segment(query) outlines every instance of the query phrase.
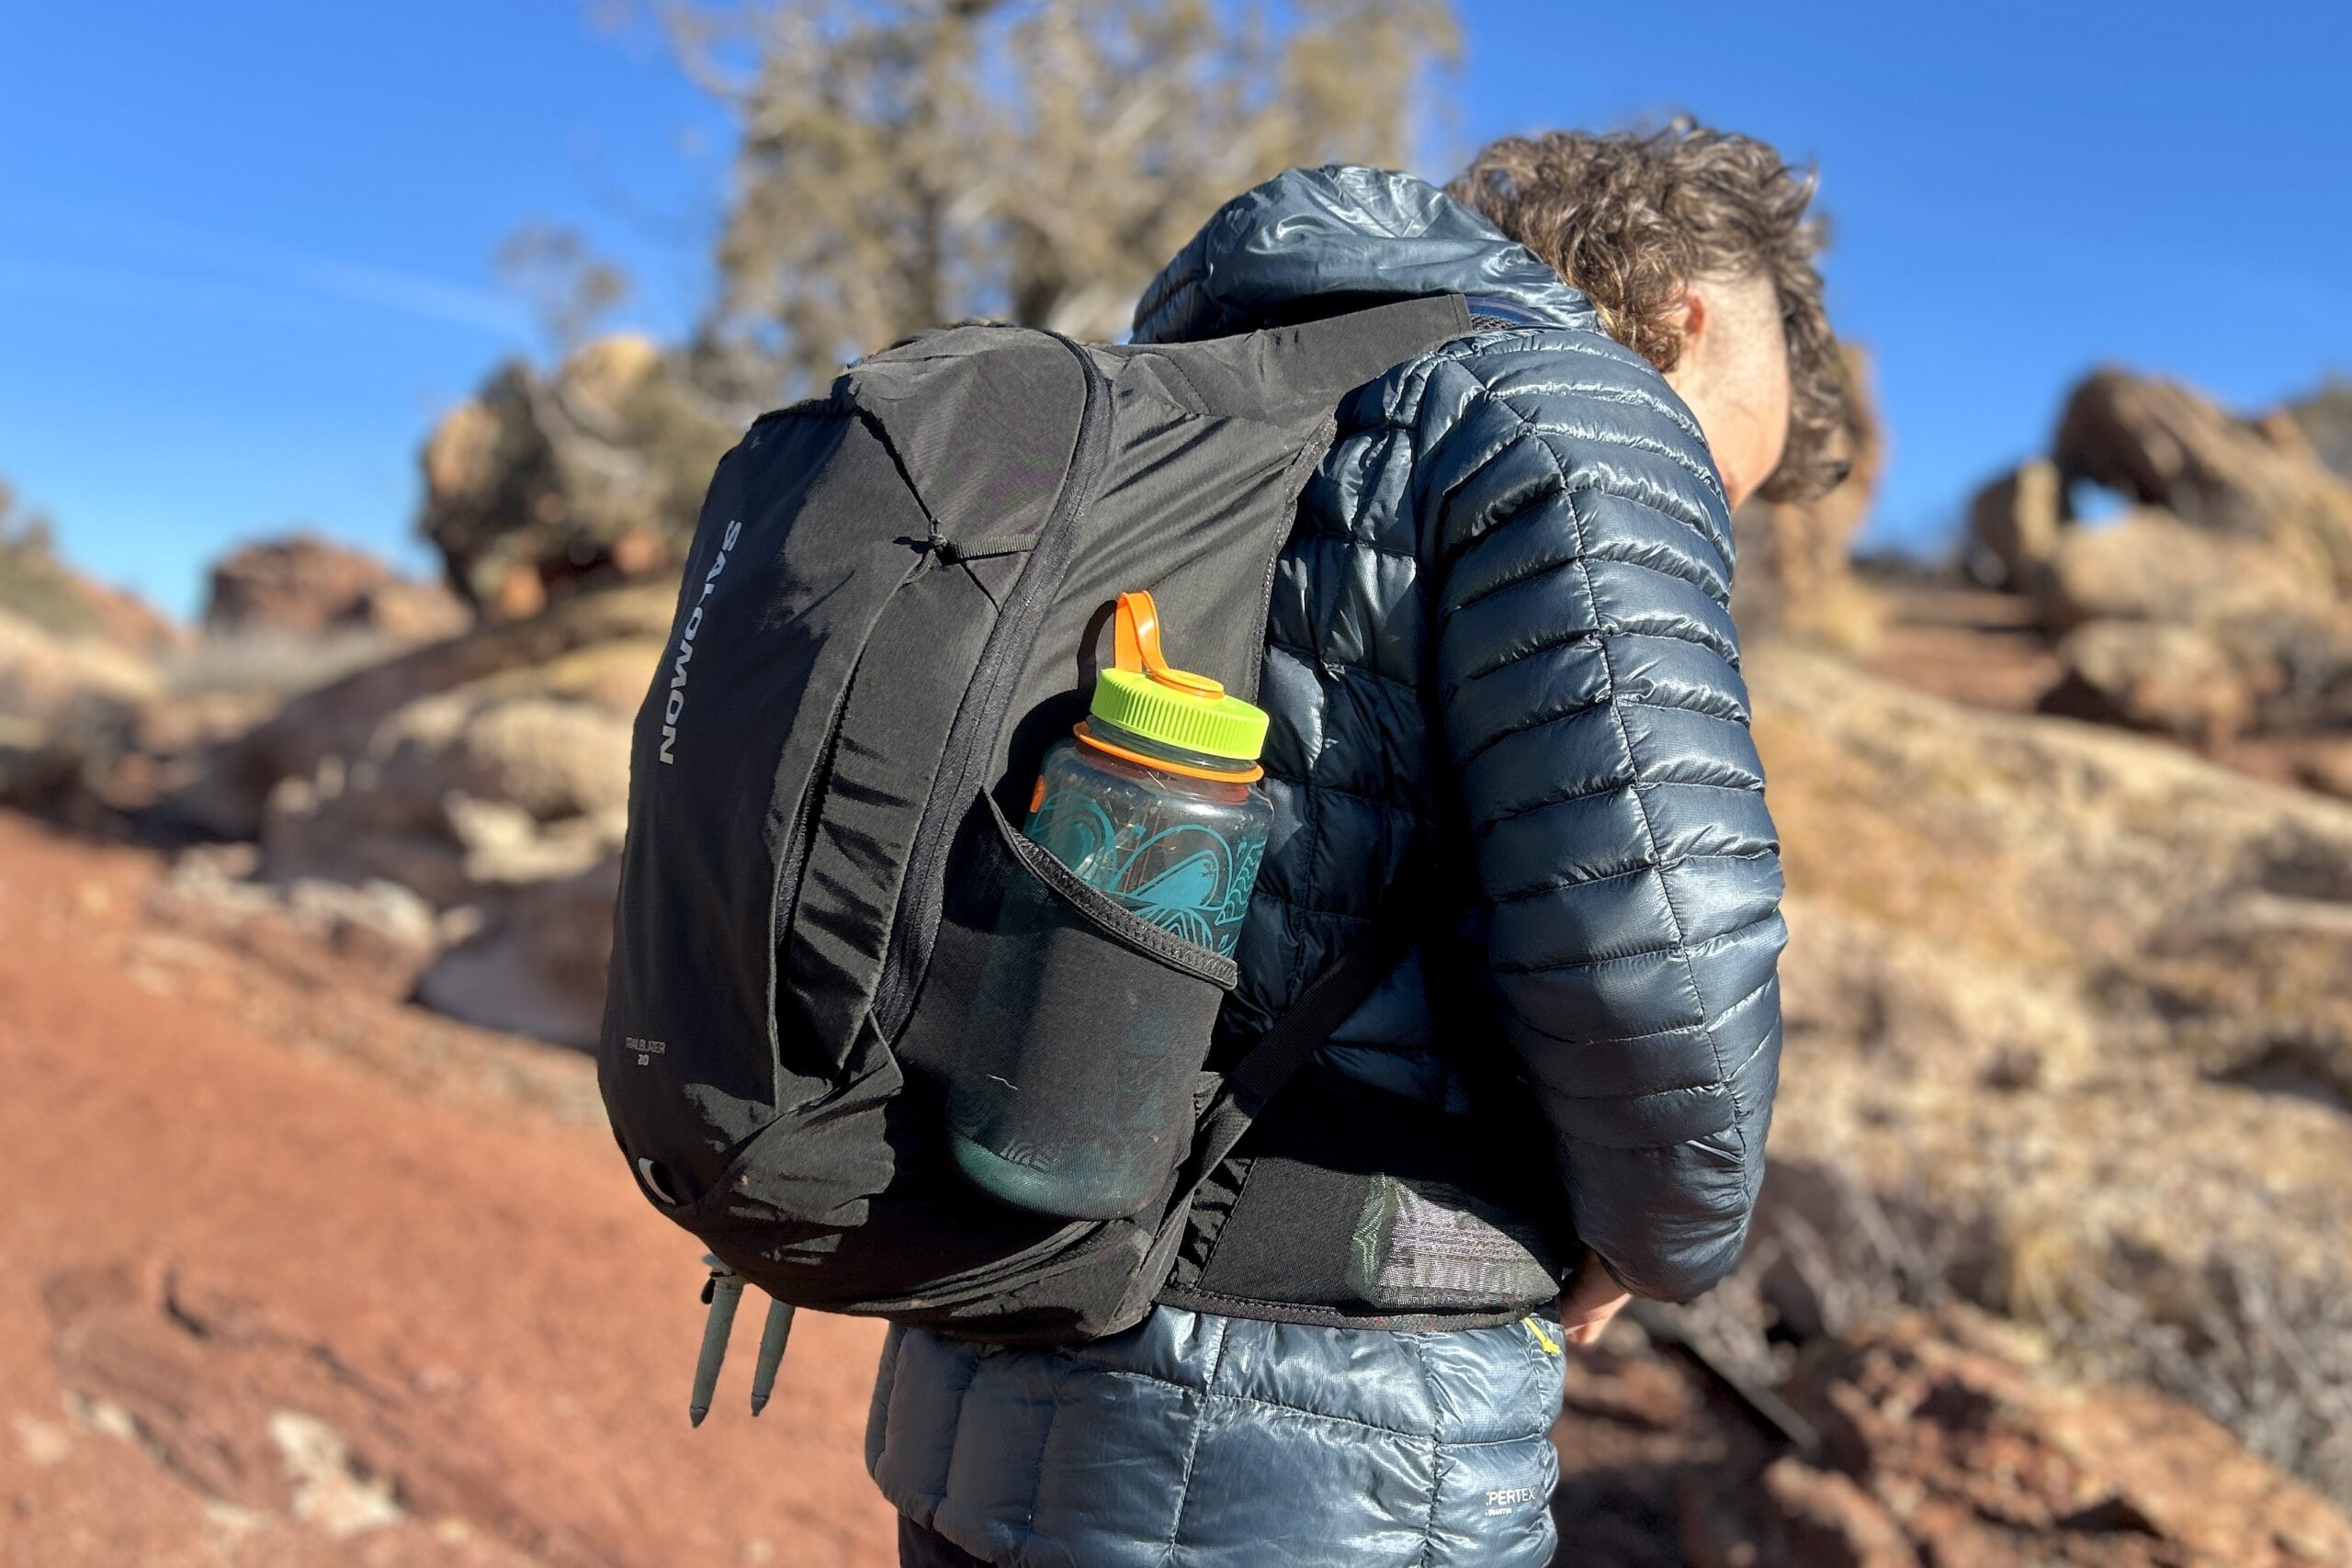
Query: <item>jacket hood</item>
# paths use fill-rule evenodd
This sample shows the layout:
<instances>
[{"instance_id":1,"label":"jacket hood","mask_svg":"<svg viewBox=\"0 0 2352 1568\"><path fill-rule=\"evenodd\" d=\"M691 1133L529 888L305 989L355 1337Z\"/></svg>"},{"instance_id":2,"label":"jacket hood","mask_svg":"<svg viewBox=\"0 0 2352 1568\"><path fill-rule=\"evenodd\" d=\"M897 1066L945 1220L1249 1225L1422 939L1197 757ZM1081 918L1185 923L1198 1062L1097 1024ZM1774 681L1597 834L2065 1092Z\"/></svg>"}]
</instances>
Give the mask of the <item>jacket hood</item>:
<instances>
[{"instance_id":1,"label":"jacket hood","mask_svg":"<svg viewBox=\"0 0 2352 1568\"><path fill-rule=\"evenodd\" d=\"M1457 292L1471 298L1473 312L1534 325L1599 328L1590 303L1526 247L1506 238L1483 218L1415 175L1359 166L1331 165L1284 172L1227 203L1148 287L1136 310L1135 342L1186 341L1229 334L1408 298Z\"/></svg>"}]
</instances>

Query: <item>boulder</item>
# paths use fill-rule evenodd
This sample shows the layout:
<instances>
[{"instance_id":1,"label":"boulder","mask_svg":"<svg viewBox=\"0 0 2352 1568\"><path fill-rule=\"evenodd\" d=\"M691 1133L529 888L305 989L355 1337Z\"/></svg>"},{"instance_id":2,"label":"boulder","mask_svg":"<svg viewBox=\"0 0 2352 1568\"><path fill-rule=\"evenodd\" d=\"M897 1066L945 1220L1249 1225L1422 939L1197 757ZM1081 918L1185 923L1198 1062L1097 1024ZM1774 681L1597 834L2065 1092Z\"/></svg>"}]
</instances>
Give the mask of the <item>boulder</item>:
<instances>
[{"instance_id":1,"label":"boulder","mask_svg":"<svg viewBox=\"0 0 2352 1568\"><path fill-rule=\"evenodd\" d=\"M479 932L444 953L419 976L415 998L424 1005L478 1025L520 1033L583 1050L594 1048L601 1025L619 870L617 855L574 875L531 885L505 902Z\"/></svg>"},{"instance_id":2,"label":"boulder","mask_svg":"<svg viewBox=\"0 0 2352 1568\"><path fill-rule=\"evenodd\" d=\"M2160 509L2138 508L2109 523L2068 527L2043 554L2027 583L2047 628L2060 633L2101 617L2202 624L2283 616L2308 618L2327 614L2337 598L2331 585L2261 538L2196 527Z\"/></svg>"},{"instance_id":3,"label":"boulder","mask_svg":"<svg viewBox=\"0 0 2352 1568\"><path fill-rule=\"evenodd\" d=\"M268 796L262 823L263 872L274 879L328 876L345 880L389 878L442 905L467 901L483 889L570 874L593 864L617 846L626 823L630 721L628 713L567 694L560 670L546 686L494 682L425 696L391 713L353 755L330 755L309 774L281 779Z\"/></svg>"},{"instance_id":4,"label":"boulder","mask_svg":"<svg viewBox=\"0 0 2352 1568\"><path fill-rule=\"evenodd\" d=\"M63 634L0 609L0 803L48 810L73 809L88 800L102 780L133 745L141 709L162 693L162 681L155 665L95 633Z\"/></svg>"},{"instance_id":5,"label":"boulder","mask_svg":"<svg viewBox=\"0 0 2352 1568\"><path fill-rule=\"evenodd\" d=\"M203 625L211 635L270 632L313 638L335 632L372 632L397 645L409 645L457 635L471 618L464 604L441 585L403 580L379 558L305 533L243 546L212 566Z\"/></svg>"},{"instance_id":6,"label":"boulder","mask_svg":"<svg viewBox=\"0 0 2352 1568\"><path fill-rule=\"evenodd\" d=\"M2140 504L2162 508L2194 526L2269 541L2296 571L2314 577L2338 592L2352 591L2352 486L2319 461L2309 442L2234 419L2199 393L2177 382L2108 368L2090 375L2070 395L2055 434L2052 456L2064 479L2098 483Z\"/></svg>"},{"instance_id":7,"label":"boulder","mask_svg":"<svg viewBox=\"0 0 2352 1568\"><path fill-rule=\"evenodd\" d=\"M419 529L443 552L448 581L474 605L497 617L526 616L556 596L586 583L641 576L675 565L692 531L713 467L740 432L742 421L697 391L678 360L639 335L623 334L589 343L547 375L519 361L499 369L476 397L451 412L431 434L422 452L426 494Z\"/></svg>"},{"instance_id":8,"label":"boulder","mask_svg":"<svg viewBox=\"0 0 2352 1568\"><path fill-rule=\"evenodd\" d=\"M442 905L471 901L488 890L578 874L615 851L625 829L632 716L660 652L657 640L622 637L549 652L543 660L432 660L409 668L417 684L390 698L368 719L338 726L341 734L307 736L310 764L288 767L270 784L259 823L264 874L270 877L389 878ZM498 637L509 657L539 647L538 638Z\"/></svg>"},{"instance_id":9,"label":"boulder","mask_svg":"<svg viewBox=\"0 0 2352 1568\"><path fill-rule=\"evenodd\" d=\"M2293 736L2352 723L2352 485L2330 468L2314 442L2308 407L2242 422L2181 384L2104 368L2072 390L2054 436L2052 458L2030 462L1983 490L1971 503L1966 560L1980 579L2028 596L2039 631L2060 645L2061 673L2038 700L2042 711L2157 731L2209 745L2238 736ZM2120 519L2076 523L2069 508L2077 483L2098 484L2132 503Z\"/></svg>"},{"instance_id":10,"label":"boulder","mask_svg":"<svg viewBox=\"0 0 2352 1568\"><path fill-rule=\"evenodd\" d=\"M2040 699L2040 711L2058 716L2159 732L2195 740L2212 741L2234 736L2248 728L2263 690L2277 686L2278 671L2243 666L2223 643L2203 629L2182 625L2139 620L2098 620L2079 626L2062 640L2057 649L2066 673Z\"/></svg>"},{"instance_id":11,"label":"boulder","mask_svg":"<svg viewBox=\"0 0 2352 1568\"><path fill-rule=\"evenodd\" d=\"M1991 586L2018 590L2030 588L2058 547L2064 513L2063 488L2055 464L2036 457L1984 486L1970 501L1967 516L1968 539L1974 554L1976 574Z\"/></svg>"},{"instance_id":12,"label":"boulder","mask_svg":"<svg viewBox=\"0 0 2352 1568\"><path fill-rule=\"evenodd\" d=\"M1843 350L1847 389L1847 477L1825 497L1804 502L1747 502L1733 516L1737 558L1732 611L1743 632L1774 631L1808 642L1852 649L1869 643L1876 628L1875 599L1855 580L1851 561L1854 540L1868 518L1884 463L1883 430L1876 410L1868 356L1851 344Z\"/></svg>"},{"instance_id":13,"label":"boulder","mask_svg":"<svg viewBox=\"0 0 2352 1568\"><path fill-rule=\"evenodd\" d=\"M631 725L666 637L676 587L660 581L573 595L527 621L489 622L464 636L413 650L292 699L268 721L216 753L205 780L169 804L183 821L259 840L250 881L282 904L304 888L397 886L432 913L433 947L410 964L420 1000L474 1021L579 1045L592 1041L600 1008L618 852L625 829Z\"/></svg>"},{"instance_id":14,"label":"boulder","mask_svg":"<svg viewBox=\"0 0 2352 1568\"><path fill-rule=\"evenodd\" d=\"M358 780L359 789L400 788L407 760L447 744L449 717L536 694L614 716L634 715L660 655L674 605L675 585L659 581L571 596L535 618L484 623L464 636L418 648L296 694L260 724L210 750L197 778L164 802L157 815L183 830L222 839L256 840L271 794L288 780L309 781L340 795L351 781L316 777L326 763L397 761L392 780ZM402 720L403 709L428 705Z\"/></svg>"}]
</instances>

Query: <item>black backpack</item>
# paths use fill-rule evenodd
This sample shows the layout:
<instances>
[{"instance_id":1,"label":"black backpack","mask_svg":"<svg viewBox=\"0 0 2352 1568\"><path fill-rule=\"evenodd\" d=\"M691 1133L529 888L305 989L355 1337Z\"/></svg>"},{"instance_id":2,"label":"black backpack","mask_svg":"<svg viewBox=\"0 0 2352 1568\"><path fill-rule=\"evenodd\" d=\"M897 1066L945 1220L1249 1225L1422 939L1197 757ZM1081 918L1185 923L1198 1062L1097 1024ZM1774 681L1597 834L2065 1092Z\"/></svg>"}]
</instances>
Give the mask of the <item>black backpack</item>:
<instances>
[{"instance_id":1,"label":"black backpack","mask_svg":"<svg viewBox=\"0 0 2352 1568\"><path fill-rule=\"evenodd\" d=\"M1114 1332L1142 1318L1167 1276L1193 1196L1267 1100L1410 947L1409 920L1384 920L1227 1073L1199 1075L1193 1142L1150 1205L1124 1220L1062 1220L1009 1207L965 1180L947 1154L942 1099L978 976L1009 899L1022 902L1021 953L1053 998L1031 1027L1099 1031L1105 1009L1151 1009L1205 1056L1234 964L1136 919L1080 882L1015 829L1046 746L1082 716L1119 592L1149 589L1191 666L1246 697L1256 693L1274 562L1345 395L1472 324L1461 297L1419 299L1212 342L1105 347L1019 328L976 324L935 332L860 363L819 399L763 416L718 466L694 538L669 648L636 723L628 835L598 1071L617 1139L645 1194L715 1255L730 1312L738 1274L787 1304L875 1315L1000 1343L1066 1343Z\"/></svg>"}]
</instances>

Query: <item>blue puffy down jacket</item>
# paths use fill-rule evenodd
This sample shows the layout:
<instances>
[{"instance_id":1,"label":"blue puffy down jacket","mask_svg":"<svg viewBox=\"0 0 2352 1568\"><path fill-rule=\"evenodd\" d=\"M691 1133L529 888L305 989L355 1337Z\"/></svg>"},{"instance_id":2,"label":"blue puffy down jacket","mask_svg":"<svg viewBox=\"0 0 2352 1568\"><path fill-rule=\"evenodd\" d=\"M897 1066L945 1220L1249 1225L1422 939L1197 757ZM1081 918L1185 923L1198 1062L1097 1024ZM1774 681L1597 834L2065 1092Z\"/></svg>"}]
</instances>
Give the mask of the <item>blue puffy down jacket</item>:
<instances>
[{"instance_id":1,"label":"blue puffy down jacket","mask_svg":"<svg viewBox=\"0 0 2352 1568\"><path fill-rule=\"evenodd\" d=\"M1334 168L1286 173L1224 208L1144 296L1136 336L1159 341L1219 335L1302 313L1302 302L1465 293L1483 330L1402 366L1350 398L1278 567L1260 701L1273 716L1264 763L1276 821L1238 953L1242 983L1227 1015L1246 1031L1275 1016L1363 931L1398 870L1450 824L1476 850L1483 903L1462 928L1413 954L1324 1048L1327 1064L1367 1084L1450 1105L1464 1100L1448 1051L1500 1034L1545 1113L1576 1232L1636 1294L1686 1300L1736 1262L1760 1179L1779 1054L1780 872L1727 607L1733 544L1725 499L1695 421L1649 365L1603 334L1591 307L1530 253L1421 181L1377 170ZM1541 1510L1513 1515L1516 1487L1547 1489L1558 1370L1528 1325L1426 1335L1241 1322L1162 1307L1136 1330L1076 1351L1002 1351L893 1331L876 1406L869 1465L891 1502L964 1548L1007 1568L1542 1563L1551 1549ZM1480 998L1478 1017L1432 1017L1430 993Z\"/></svg>"},{"instance_id":2,"label":"blue puffy down jacket","mask_svg":"<svg viewBox=\"0 0 2352 1568\"><path fill-rule=\"evenodd\" d=\"M1549 1431L1559 1407L1563 1377L1557 1326L1538 1322L1482 1329L1419 1333L1329 1328L1210 1315L1162 1306L1135 1330L1053 1354L970 1346L894 1326L882 1360L867 1438L867 1462L899 1511L989 1564L1028 1568L1544 1568L1555 1544L1546 1505L1557 1473Z\"/></svg>"}]
</instances>

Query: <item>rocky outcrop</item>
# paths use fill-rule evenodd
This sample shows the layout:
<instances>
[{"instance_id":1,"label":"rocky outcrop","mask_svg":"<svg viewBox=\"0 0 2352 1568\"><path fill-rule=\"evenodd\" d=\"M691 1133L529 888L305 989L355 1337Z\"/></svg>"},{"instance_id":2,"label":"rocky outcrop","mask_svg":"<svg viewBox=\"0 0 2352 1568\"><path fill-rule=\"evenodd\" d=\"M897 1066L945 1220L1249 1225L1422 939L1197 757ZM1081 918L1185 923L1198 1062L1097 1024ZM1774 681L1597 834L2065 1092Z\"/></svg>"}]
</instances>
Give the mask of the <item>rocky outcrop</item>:
<instances>
[{"instance_id":1,"label":"rocky outcrop","mask_svg":"<svg viewBox=\"0 0 2352 1568\"><path fill-rule=\"evenodd\" d=\"M2096 527L2069 527L2054 540L2027 579L2026 591L2039 606L2045 625L2059 632L2100 619L2213 625L2277 617L2308 621L2327 615L2337 600L2326 580L2296 565L2261 538L2196 526L2165 511L2141 509Z\"/></svg>"},{"instance_id":2,"label":"rocky outcrop","mask_svg":"<svg viewBox=\"0 0 2352 1568\"><path fill-rule=\"evenodd\" d=\"M630 728L667 631L676 590L662 581L574 595L529 620L488 624L465 636L420 649L295 697L266 722L215 752L204 778L167 804L166 811L216 836L259 841L254 877L267 886L392 884L422 898L438 916L437 932L472 930L454 949L419 961L423 999L474 1021L574 1044L592 1041L600 1009L614 888L612 867L625 829Z\"/></svg>"},{"instance_id":3,"label":"rocky outcrop","mask_svg":"<svg viewBox=\"0 0 2352 1568\"><path fill-rule=\"evenodd\" d=\"M2300 572L2317 575L2337 592L2352 590L2352 487L2326 468L2290 420L2240 422L2187 386L2109 368L2087 377L2071 394L2053 438L2052 458L2066 479L2088 479L2143 505L2163 509L2197 527L2267 541Z\"/></svg>"},{"instance_id":4,"label":"rocky outcrop","mask_svg":"<svg viewBox=\"0 0 2352 1568\"><path fill-rule=\"evenodd\" d=\"M1810 502L1772 502L1751 499L1733 517L1737 554L1732 610L1744 633L1774 632L1817 644L1851 649L1868 643L1875 626L1873 599L1855 580L1851 561L1854 541L1870 513L1884 463L1884 441L1866 354L1850 344L1844 351L1847 392L1846 478L1826 495Z\"/></svg>"},{"instance_id":5,"label":"rocky outcrop","mask_svg":"<svg viewBox=\"0 0 2352 1568\"><path fill-rule=\"evenodd\" d=\"M533 615L553 597L587 583L642 576L673 565L691 532L714 465L739 433L739 422L695 389L675 358L640 336L624 334L588 344L548 375L518 361L499 370L477 396L447 414L427 439L423 455L426 496L419 529L444 555L449 584L484 612L506 618Z\"/></svg>"},{"instance_id":6,"label":"rocky outcrop","mask_svg":"<svg viewBox=\"0 0 2352 1568\"><path fill-rule=\"evenodd\" d=\"M259 826L264 875L396 881L442 906L476 900L493 891L575 874L615 852L625 826L630 722L660 649L658 638L600 638L535 657L560 637L498 635L522 628L498 628L455 658L379 668L274 719L253 750L281 764L263 800ZM378 701L365 713L356 700L371 687ZM655 590L666 626L669 592ZM602 621L608 629L628 616L613 614Z\"/></svg>"},{"instance_id":7,"label":"rocky outcrop","mask_svg":"<svg viewBox=\"0 0 2352 1568\"><path fill-rule=\"evenodd\" d=\"M2284 412L2241 422L2180 384L2108 369L2086 378L2070 395L2048 459L2036 458L1986 487L1971 502L1965 561L1978 579L2025 596L2057 649L2063 671L2041 703L2046 712L2163 732L2216 748L2243 735L2279 737L2352 728L2352 486L2323 462L2299 423ZM2083 485L2099 486L2130 504L2121 517L2086 525L2073 518L2069 496Z\"/></svg>"},{"instance_id":8,"label":"rocky outcrop","mask_svg":"<svg viewBox=\"0 0 2352 1568\"><path fill-rule=\"evenodd\" d=\"M265 802L260 839L265 874L276 877L383 878L410 887L439 905L466 901L484 888L531 883L583 870L616 847L625 824L629 716L571 684L573 671L559 668L546 682L496 679L421 697L390 712L353 752L330 754L307 773L280 780Z\"/></svg>"},{"instance_id":9,"label":"rocky outcrop","mask_svg":"<svg viewBox=\"0 0 2352 1568\"><path fill-rule=\"evenodd\" d=\"M82 801L132 747L141 710L163 691L155 664L94 633L61 634L22 616L0 609L0 803L46 810L70 809Z\"/></svg>"},{"instance_id":10,"label":"rocky outcrop","mask_svg":"<svg viewBox=\"0 0 2352 1568\"><path fill-rule=\"evenodd\" d=\"M2035 1342L1968 1312L1887 1320L1806 1348L1783 1393L1821 1438L1812 1454L1787 1452L1683 1363L1642 1350L1631 1337L1568 1361L1566 1409L1555 1433L1565 1463L1555 1513L1578 1568L2316 1568L2352 1561L2352 1520L2296 1480L2248 1454L2227 1431L2190 1408L2141 1389L2075 1383L2054 1374Z\"/></svg>"},{"instance_id":11,"label":"rocky outcrop","mask_svg":"<svg viewBox=\"0 0 2352 1568\"><path fill-rule=\"evenodd\" d=\"M1991 585L2023 591L2030 589L2058 547L2065 513L2062 482L2056 465L2037 457L1987 483L1971 500L1967 512L1967 547L1974 574Z\"/></svg>"},{"instance_id":12,"label":"rocky outcrop","mask_svg":"<svg viewBox=\"0 0 2352 1568\"><path fill-rule=\"evenodd\" d=\"M413 761L457 748L468 756L513 750L499 739L469 736L470 723L491 708L540 695L609 716L630 715L642 696L669 625L676 590L664 581L575 595L535 618L481 626L464 636L417 649L299 694L262 722L210 752L200 778L165 803L160 814L209 838L257 840L272 793L288 781L317 781L322 768L329 775L319 794L338 798L387 786L379 773L356 782L332 777L334 764L392 761L396 783ZM512 735L514 720L509 716L490 723ZM595 785L582 784L582 798L598 797ZM451 762L465 778L470 762ZM471 716L451 728L451 713Z\"/></svg>"},{"instance_id":13,"label":"rocky outcrop","mask_svg":"<svg viewBox=\"0 0 2352 1568\"><path fill-rule=\"evenodd\" d=\"M410 645L456 635L471 620L467 608L443 586L403 580L379 558L309 534L245 545L211 568L204 626L213 635L266 632L315 637L340 632L371 632L396 645Z\"/></svg>"}]
</instances>

